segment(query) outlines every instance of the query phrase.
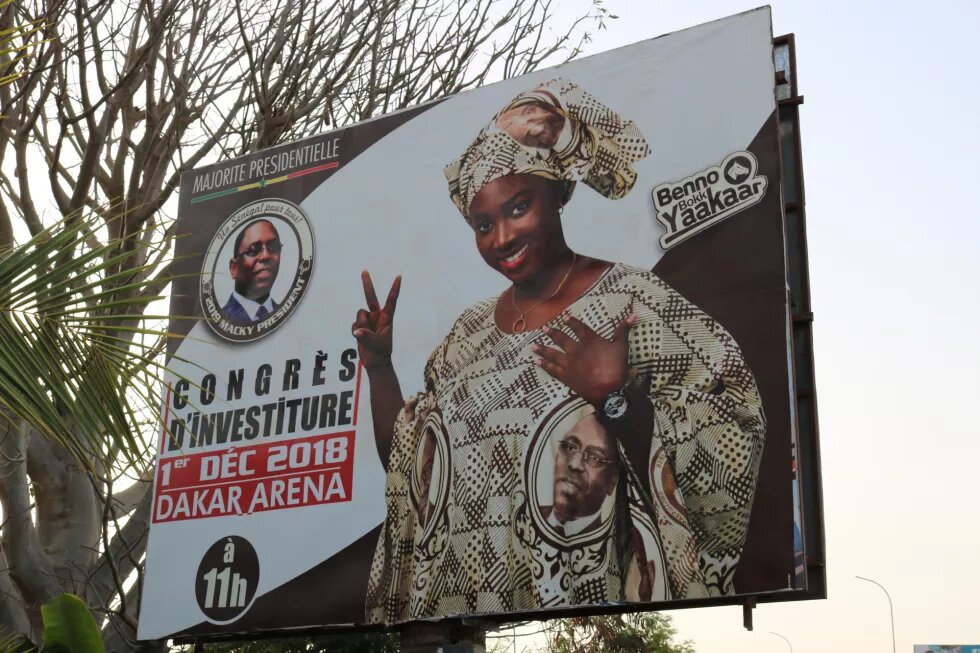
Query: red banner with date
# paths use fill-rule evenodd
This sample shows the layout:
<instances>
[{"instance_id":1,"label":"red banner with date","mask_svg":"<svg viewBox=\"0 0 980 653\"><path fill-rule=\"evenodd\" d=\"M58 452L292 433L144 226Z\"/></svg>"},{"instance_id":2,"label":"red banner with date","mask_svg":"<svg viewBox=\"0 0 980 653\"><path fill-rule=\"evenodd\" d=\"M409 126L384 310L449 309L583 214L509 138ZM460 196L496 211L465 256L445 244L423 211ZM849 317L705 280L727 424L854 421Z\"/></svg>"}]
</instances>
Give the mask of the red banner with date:
<instances>
[{"instance_id":1,"label":"red banner with date","mask_svg":"<svg viewBox=\"0 0 980 653\"><path fill-rule=\"evenodd\" d=\"M162 460L155 490L153 517L154 523L234 515L242 515L287 508L350 501L353 471L354 431L335 434L325 434L260 445L235 447L227 450L170 457Z\"/></svg>"}]
</instances>

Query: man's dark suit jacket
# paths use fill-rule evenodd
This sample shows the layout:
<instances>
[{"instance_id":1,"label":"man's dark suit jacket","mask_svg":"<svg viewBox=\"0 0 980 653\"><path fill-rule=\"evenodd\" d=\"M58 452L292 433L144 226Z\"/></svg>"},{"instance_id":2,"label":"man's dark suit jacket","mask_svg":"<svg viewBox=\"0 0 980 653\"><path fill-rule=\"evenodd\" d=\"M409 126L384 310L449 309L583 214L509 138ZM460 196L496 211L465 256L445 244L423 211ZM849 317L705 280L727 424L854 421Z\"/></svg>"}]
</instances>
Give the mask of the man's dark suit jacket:
<instances>
[{"instance_id":1,"label":"man's dark suit jacket","mask_svg":"<svg viewBox=\"0 0 980 653\"><path fill-rule=\"evenodd\" d=\"M251 323L257 321L252 319L244 308L240 304L232 294L226 304L222 307L222 311L225 317L232 322L241 323ZM273 312L279 307L274 300L272 302Z\"/></svg>"}]
</instances>

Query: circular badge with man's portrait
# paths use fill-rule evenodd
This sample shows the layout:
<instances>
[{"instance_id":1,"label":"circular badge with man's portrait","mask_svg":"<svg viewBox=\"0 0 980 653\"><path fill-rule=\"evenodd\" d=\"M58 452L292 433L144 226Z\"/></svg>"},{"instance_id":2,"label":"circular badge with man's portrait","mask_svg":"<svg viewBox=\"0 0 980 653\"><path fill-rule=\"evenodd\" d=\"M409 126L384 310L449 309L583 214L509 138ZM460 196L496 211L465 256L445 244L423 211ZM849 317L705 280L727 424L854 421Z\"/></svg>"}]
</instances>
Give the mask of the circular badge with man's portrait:
<instances>
[{"instance_id":1,"label":"circular badge with man's portrait","mask_svg":"<svg viewBox=\"0 0 980 653\"><path fill-rule=\"evenodd\" d=\"M433 410L423 419L421 432L416 449L414 471L409 489L410 499L416 511L419 525L422 529L421 546L424 555L427 542L436 529L436 524L446 508L450 491L451 471L449 437L440 414L438 410Z\"/></svg>"},{"instance_id":2,"label":"circular badge with man's portrait","mask_svg":"<svg viewBox=\"0 0 980 653\"><path fill-rule=\"evenodd\" d=\"M265 199L253 202L232 213L219 227L208 248L201 271L200 300L204 315L213 331L222 338L235 342L248 342L264 337L282 325L301 300L310 281L314 259L314 245L312 231L308 218L298 206L283 199Z\"/></svg>"},{"instance_id":3,"label":"circular badge with man's portrait","mask_svg":"<svg viewBox=\"0 0 980 653\"><path fill-rule=\"evenodd\" d=\"M529 511L535 528L544 540L559 549L587 545L607 538L611 529L620 467L617 441L599 421L591 406L579 397L571 397L558 405L543 418L529 443L525 464L525 482L529 492Z\"/></svg>"}]
</instances>

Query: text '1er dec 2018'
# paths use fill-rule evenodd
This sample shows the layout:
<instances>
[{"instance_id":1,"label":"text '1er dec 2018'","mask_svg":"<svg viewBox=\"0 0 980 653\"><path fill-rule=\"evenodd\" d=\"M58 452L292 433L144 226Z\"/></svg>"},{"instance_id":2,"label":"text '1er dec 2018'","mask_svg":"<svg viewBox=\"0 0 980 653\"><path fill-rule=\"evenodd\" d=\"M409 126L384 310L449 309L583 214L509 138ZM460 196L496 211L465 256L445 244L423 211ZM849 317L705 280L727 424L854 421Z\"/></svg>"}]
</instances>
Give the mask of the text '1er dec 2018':
<instances>
[{"instance_id":1,"label":"text '1er dec 2018'","mask_svg":"<svg viewBox=\"0 0 980 653\"><path fill-rule=\"evenodd\" d=\"M330 391L322 392L330 375L327 353L320 351L314 357L305 375L301 359L288 359L277 372L271 364L262 364L250 373L243 368L229 371L222 394L214 374L207 374L197 384L183 379L172 386L167 401L171 410L155 482L153 522L165 522L253 513L351 500L357 388L360 378L355 349L341 352L336 377L342 388L330 383ZM247 384L255 397L264 397L281 388L284 395L269 401L257 400L244 407L227 407L240 398ZM225 409L207 410L220 394Z\"/></svg>"}]
</instances>

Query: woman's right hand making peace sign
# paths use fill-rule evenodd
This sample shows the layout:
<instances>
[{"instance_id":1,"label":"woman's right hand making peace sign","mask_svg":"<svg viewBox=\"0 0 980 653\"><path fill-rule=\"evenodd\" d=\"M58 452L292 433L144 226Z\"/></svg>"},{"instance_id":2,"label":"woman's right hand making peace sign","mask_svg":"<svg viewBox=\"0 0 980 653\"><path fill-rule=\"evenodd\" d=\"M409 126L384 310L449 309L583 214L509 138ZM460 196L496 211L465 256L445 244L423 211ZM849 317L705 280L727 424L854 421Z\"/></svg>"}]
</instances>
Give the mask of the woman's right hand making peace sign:
<instances>
[{"instance_id":1,"label":"woman's right hand making peace sign","mask_svg":"<svg viewBox=\"0 0 980 653\"><path fill-rule=\"evenodd\" d=\"M370 274L365 269L361 276L367 309L360 309L352 326L352 333L358 343L358 352L362 363L369 372L375 369L390 367L393 344L393 320L401 283L401 276L396 276L392 284L383 308L379 303Z\"/></svg>"}]
</instances>

